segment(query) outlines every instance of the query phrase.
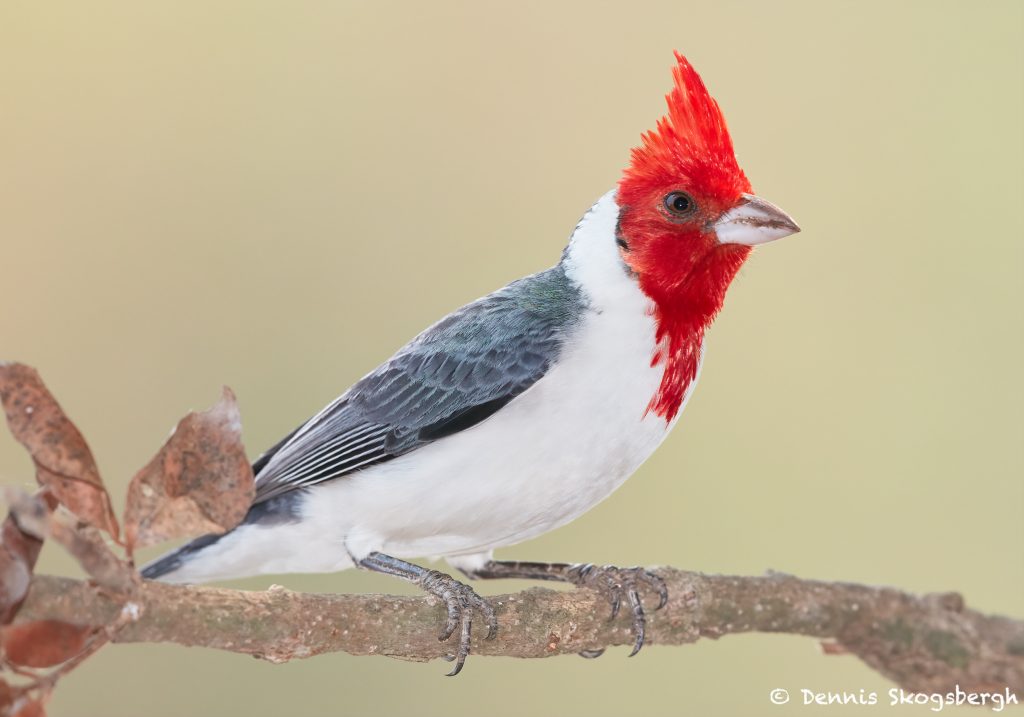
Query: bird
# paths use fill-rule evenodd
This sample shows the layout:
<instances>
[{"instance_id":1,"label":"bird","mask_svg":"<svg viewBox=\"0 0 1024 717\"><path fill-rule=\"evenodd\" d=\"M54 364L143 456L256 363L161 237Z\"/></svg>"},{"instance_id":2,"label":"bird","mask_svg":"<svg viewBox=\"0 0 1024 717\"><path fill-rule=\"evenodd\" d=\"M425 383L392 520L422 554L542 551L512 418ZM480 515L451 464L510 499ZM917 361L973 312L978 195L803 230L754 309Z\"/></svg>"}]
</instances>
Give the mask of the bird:
<instances>
[{"instance_id":1,"label":"bird","mask_svg":"<svg viewBox=\"0 0 1024 717\"><path fill-rule=\"evenodd\" d=\"M470 579L519 578L562 581L599 590L609 601L613 618L625 604L632 613L633 655L645 644L645 597L667 603L665 581L649 570L584 563L544 563L495 560L493 550L528 540L571 522L610 495L656 450L677 422L698 381L707 330L722 307L726 290L756 246L800 231L795 221L780 208L756 195L737 160L723 113L688 60L676 51L666 114L640 139L617 183L584 213L556 265L516 281L449 314L416 337L254 461L255 498L242 523L225 534L202 536L142 568L143 577L183 584L267 574L335 572L354 567L395 576L439 598L447 608L440 641L452 640L451 675L459 674L469 656L474 616L481 617L492 640L498 628L494 607L470 586L447 573L411 561L425 556L443 559Z\"/></svg>"}]
</instances>

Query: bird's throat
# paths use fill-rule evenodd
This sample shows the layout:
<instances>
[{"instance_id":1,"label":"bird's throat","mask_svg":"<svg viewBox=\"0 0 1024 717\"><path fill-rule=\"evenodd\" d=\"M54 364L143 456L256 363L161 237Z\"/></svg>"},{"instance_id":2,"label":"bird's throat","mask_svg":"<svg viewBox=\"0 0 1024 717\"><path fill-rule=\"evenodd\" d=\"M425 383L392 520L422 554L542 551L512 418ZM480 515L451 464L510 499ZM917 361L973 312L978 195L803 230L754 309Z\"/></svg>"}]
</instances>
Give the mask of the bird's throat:
<instances>
[{"instance_id":1,"label":"bird's throat","mask_svg":"<svg viewBox=\"0 0 1024 717\"><path fill-rule=\"evenodd\" d=\"M645 285L644 277L640 277L640 288L653 300L653 312L657 327L655 346L652 355L652 366L664 365L662 377L657 391L646 409L670 422L677 416L690 387L697 377L705 333L722 307L727 288L750 253L748 247L716 247L693 266L682 282L673 286L657 286Z\"/></svg>"}]
</instances>

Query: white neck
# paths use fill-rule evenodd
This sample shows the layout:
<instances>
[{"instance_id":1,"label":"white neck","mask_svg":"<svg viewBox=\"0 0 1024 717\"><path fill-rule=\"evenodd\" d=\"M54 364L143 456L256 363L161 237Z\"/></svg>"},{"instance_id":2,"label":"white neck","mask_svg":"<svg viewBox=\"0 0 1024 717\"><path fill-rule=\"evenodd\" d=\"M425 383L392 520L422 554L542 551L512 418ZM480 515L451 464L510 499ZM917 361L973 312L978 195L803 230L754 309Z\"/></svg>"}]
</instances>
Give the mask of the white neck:
<instances>
[{"instance_id":1,"label":"white neck","mask_svg":"<svg viewBox=\"0 0 1024 717\"><path fill-rule=\"evenodd\" d=\"M583 290L591 307L598 312L623 309L628 312L647 313L652 309L652 303L640 289L637 281L622 260L616 241L616 232L619 216L619 207L615 200L617 190L611 190L601 197L586 213L577 225L570 239L564 261L567 276Z\"/></svg>"}]
</instances>

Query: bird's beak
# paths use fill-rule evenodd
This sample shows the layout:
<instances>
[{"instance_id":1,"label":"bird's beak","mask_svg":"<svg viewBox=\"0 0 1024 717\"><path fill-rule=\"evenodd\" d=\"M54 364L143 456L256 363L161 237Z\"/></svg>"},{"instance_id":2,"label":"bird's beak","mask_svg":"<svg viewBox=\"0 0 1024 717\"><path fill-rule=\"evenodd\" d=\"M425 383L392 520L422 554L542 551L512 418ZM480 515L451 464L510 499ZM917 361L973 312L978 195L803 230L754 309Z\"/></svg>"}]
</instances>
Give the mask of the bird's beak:
<instances>
[{"instance_id":1,"label":"bird's beak","mask_svg":"<svg viewBox=\"0 0 1024 717\"><path fill-rule=\"evenodd\" d=\"M771 203L754 195L742 193L740 203L723 213L713 225L717 237L720 243L732 243L750 246L761 244L799 232L800 228L783 210Z\"/></svg>"}]
</instances>

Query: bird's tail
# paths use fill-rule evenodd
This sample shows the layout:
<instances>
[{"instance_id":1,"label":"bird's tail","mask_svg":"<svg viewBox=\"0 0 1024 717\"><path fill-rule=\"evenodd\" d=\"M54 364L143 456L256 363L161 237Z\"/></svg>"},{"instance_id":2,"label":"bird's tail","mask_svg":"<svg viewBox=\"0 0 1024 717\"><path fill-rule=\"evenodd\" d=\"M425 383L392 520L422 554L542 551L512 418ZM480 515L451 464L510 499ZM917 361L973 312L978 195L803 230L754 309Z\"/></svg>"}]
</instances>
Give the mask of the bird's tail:
<instances>
[{"instance_id":1,"label":"bird's tail","mask_svg":"<svg viewBox=\"0 0 1024 717\"><path fill-rule=\"evenodd\" d=\"M290 492L252 505L241 524L224 534L202 536L144 566L141 571L143 578L178 583L197 583L237 578L269 573L308 571L309 565L303 561L305 540L299 509L304 494L299 490Z\"/></svg>"},{"instance_id":2,"label":"bird's tail","mask_svg":"<svg viewBox=\"0 0 1024 717\"><path fill-rule=\"evenodd\" d=\"M195 539L179 548L156 559L141 568L143 578L152 580L159 579L170 582L186 582L191 579L186 575L182 574L187 564L194 559L204 550L217 543L225 535L216 535L210 534Z\"/></svg>"}]
</instances>

